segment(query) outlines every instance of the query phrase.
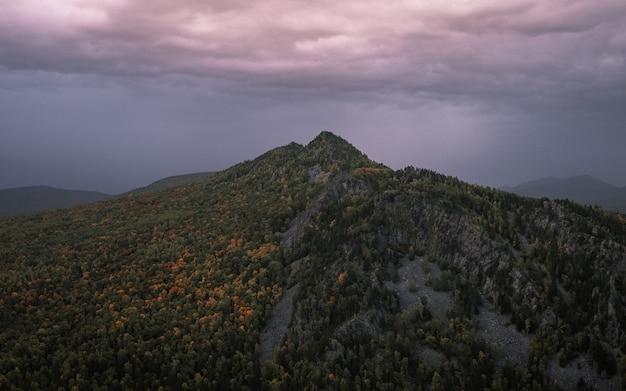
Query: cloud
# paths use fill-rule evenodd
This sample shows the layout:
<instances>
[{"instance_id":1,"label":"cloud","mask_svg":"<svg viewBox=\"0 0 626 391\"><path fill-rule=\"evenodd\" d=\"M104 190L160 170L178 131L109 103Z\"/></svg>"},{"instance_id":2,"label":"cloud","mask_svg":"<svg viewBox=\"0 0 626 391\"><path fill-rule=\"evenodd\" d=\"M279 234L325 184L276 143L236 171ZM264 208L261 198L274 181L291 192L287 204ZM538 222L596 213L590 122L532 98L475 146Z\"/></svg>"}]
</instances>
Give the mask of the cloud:
<instances>
[{"instance_id":1,"label":"cloud","mask_svg":"<svg viewBox=\"0 0 626 391\"><path fill-rule=\"evenodd\" d=\"M193 0L144 2L125 0L91 1L79 0L4 2L0 22L0 66L8 69L37 70L65 73L77 72L124 76L156 76L179 73L299 89L324 89L330 91L390 91L410 95L422 93L476 98L502 96L543 97L582 91L622 94L626 71L626 37L622 26L626 25L626 3L620 0L576 1L515 0L506 2L491 0L460 0L442 3L402 1L378 2L343 1L295 2L286 0L202 2Z\"/></svg>"},{"instance_id":2,"label":"cloud","mask_svg":"<svg viewBox=\"0 0 626 391\"><path fill-rule=\"evenodd\" d=\"M226 166L288 141L308 142L320 129L338 132L376 159L398 168L409 164L431 168L482 183L515 184L510 174L529 181L543 167L561 167L556 176L575 165L602 168L623 183L623 124L626 119L626 3L622 0L455 0L436 2L403 0L375 1L202 0L0 0L0 117L9 128L0 147L0 157L16 159L29 149L32 156L91 158L99 169L127 163L138 166L134 184L150 170L153 180L166 175ZM108 155L119 156L119 162L107 163ZM81 139L82 150L71 143ZM187 167L189 159L198 163Z\"/></svg>"}]
</instances>

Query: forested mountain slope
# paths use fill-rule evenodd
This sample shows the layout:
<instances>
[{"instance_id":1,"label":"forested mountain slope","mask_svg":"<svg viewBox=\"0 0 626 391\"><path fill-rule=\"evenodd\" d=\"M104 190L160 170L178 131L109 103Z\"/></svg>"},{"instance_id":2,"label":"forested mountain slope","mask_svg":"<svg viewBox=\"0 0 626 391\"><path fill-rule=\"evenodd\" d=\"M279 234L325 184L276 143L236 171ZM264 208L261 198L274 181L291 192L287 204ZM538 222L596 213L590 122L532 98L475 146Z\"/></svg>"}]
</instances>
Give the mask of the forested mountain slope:
<instances>
[{"instance_id":1,"label":"forested mountain slope","mask_svg":"<svg viewBox=\"0 0 626 391\"><path fill-rule=\"evenodd\" d=\"M306 146L291 143L193 184L83 206L0 221L0 388L162 389L551 389L585 387L618 389L624 384L625 268L626 224L617 215L567 202L546 202L472 185L426 170L409 168L396 172L372 161L342 139L325 131Z\"/></svg>"}]
</instances>

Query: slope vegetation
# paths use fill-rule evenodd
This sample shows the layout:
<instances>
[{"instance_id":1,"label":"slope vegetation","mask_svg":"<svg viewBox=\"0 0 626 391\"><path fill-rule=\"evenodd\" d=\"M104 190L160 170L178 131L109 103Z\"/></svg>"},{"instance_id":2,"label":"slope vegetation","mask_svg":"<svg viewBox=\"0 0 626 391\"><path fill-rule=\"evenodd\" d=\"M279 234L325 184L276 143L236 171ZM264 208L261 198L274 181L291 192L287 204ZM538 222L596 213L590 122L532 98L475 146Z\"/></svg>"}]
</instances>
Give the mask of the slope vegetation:
<instances>
[{"instance_id":1,"label":"slope vegetation","mask_svg":"<svg viewBox=\"0 0 626 391\"><path fill-rule=\"evenodd\" d=\"M396 172L372 161L341 138L325 131L307 145L289 144L196 183L70 209L0 220L0 388L157 389L448 389L557 389L575 386L619 389L624 373L626 309L626 227L624 221L601 210L568 202L536 200L465 183L427 170L409 168ZM571 367L586 362L584 375L571 371Z\"/></svg>"}]
</instances>

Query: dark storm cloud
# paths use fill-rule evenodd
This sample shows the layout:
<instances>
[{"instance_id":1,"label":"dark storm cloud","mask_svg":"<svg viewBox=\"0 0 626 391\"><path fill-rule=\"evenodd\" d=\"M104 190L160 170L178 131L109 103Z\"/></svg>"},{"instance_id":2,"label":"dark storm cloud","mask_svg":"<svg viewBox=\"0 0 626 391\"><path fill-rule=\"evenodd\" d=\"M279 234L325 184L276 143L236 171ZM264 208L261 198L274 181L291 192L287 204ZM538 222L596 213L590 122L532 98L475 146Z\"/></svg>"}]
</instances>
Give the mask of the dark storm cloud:
<instances>
[{"instance_id":1,"label":"dark storm cloud","mask_svg":"<svg viewBox=\"0 0 626 391\"><path fill-rule=\"evenodd\" d=\"M336 131L377 159L398 168L409 164L429 167L470 180L490 184L510 184L544 175L594 174L626 185L626 176L614 167L625 162L617 150L624 145L622 109L626 104L626 4L621 0L570 0L532 1L458 0L442 3L403 1L376 2L344 1L295 2L286 0L240 1L27 0L3 3L0 19L0 110L4 131L0 151L6 164L0 172L0 183L16 184L7 173L35 172L33 161L55 158L69 176L96 166L103 176L117 171L129 177L125 183L147 181L172 174L221 168L288 141L305 142L323 129ZM93 161L76 169L79 159Z\"/></svg>"},{"instance_id":2,"label":"dark storm cloud","mask_svg":"<svg viewBox=\"0 0 626 391\"><path fill-rule=\"evenodd\" d=\"M2 65L10 69L33 69L58 72L81 72L138 76L152 76L169 73L190 73L195 75L279 84L295 88L326 88L332 90L388 89L410 94L415 91L476 96L500 94L557 94L575 88L604 89L624 81L626 42L626 5L621 1L606 0L594 1L456 1L441 5L397 1L381 3L345 2L323 2L303 3L279 0L259 2L241 2L153 1L148 5L138 1L63 1L52 2L28 1L10 4L0 18Z\"/></svg>"}]
</instances>

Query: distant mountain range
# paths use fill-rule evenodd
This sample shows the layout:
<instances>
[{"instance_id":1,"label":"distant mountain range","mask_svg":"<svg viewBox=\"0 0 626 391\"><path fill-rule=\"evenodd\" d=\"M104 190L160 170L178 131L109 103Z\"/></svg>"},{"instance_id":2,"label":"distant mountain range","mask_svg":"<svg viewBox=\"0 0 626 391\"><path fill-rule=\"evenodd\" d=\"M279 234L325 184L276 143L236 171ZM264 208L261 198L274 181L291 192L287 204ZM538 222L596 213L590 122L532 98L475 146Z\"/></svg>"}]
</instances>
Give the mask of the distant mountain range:
<instances>
[{"instance_id":1,"label":"distant mountain range","mask_svg":"<svg viewBox=\"0 0 626 391\"><path fill-rule=\"evenodd\" d=\"M135 195L144 193L164 190L178 186L187 185L204 180L214 175L214 172L201 172L199 173L195 173L173 176L167 177L154 182L147 186L135 189L124 194L126 195Z\"/></svg>"},{"instance_id":2,"label":"distant mountain range","mask_svg":"<svg viewBox=\"0 0 626 391\"><path fill-rule=\"evenodd\" d=\"M72 190L55 188L47 186L30 186L17 188L0 189L0 217L14 216L29 213L75 206L99 201L114 197L113 195L92 191ZM173 187L191 184L203 180L215 174L211 172L202 172L168 177L155 181L149 185L132 190L121 196L134 195L165 190Z\"/></svg>"},{"instance_id":3,"label":"distant mountain range","mask_svg":"<svg viewBox=\"0 0 626 391\"><path fill-rule=\"evenodd\" d=\"M549 177L523 183L513 187L503 187L500 189L520 195L539 198L544 197L552 199L568 199L583 204L600 206L607 210L626 213L626 187L618 187L591 176L586 175L563 178L559 178Z\"/></svg>"},{"instance_id":4,"label":"distant mountain range","mask_svg":"<svg viewBox=\"0 0 626 391\"><path fill-rule=\"evenodd\" d=\"M5 217L52 209L69 207L103 200L111 197L111 195L98 192L90 191L60 189L47 186L31 186L25 187L6 189L0 189L0 217Z\"/></svg>"}]
</instances>

